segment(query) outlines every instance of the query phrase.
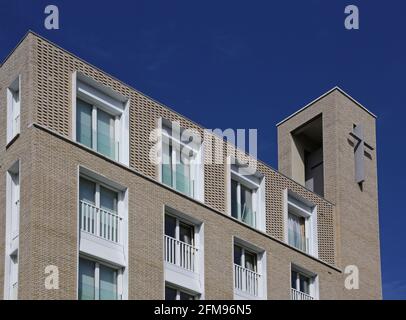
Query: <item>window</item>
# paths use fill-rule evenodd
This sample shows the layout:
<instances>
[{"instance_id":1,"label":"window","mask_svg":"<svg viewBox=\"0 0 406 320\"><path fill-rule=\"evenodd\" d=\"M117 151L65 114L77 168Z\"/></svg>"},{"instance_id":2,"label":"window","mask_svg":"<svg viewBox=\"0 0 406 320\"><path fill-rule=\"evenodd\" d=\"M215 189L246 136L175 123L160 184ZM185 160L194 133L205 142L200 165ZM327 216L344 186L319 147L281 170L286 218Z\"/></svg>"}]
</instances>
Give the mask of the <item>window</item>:
<instances>
[{"instance_id":1,"label":"window","mask_svg":"<svg viewBox=\"0 0 406 320\"><path fill-rule=\"evenodd\" d=\"M258 257L256 253L242 246L238 245L234 245L234 279L235 289L249 295L254 296L259 296L260 292L261 280L262 282L261 276L258 271Z\"/></svg>"},{"instance_id":2,"label":"window","mask_svg":"<svg viewBox=\"0 0 406 320\"><path fill-rule=\"evenodd\" d=\"M104 265L98 262L86 259L81 257L79 260L79 290L78 294L79 300L114 300L121 299L121 291L120 293L118 284L121 280L122 274L122 269L119 269Z\"/></svg>"},{"instance_id":3,"label":"window","mask_svg":"<svg viewBox=\"0 0 406 320\"><path fill-rule=\"evenodd\" d=\"M303 217L290 212L288 214L289 242L289 244L303 251L307 252L309 247L309 240L306 233L306 219Z\"/></svg>"},{"instance_id":4,"label":"window","mask_svg":"<svg viewBox=\"0 0 406 320\"><path fill-rule=\"evenodd\" d=\"M292 271L292 280L291 285L292 283L292 288L297 290L303 293L308 294L310 293L310 278L298 272L294 271Z\"/></svg>"},{"instance_id":5,"label":"window","mask_svg":"<svg viewBox=\"0 0 406 320\"><path fill-rule=\"evenodd\" d=\"M19 228L20 194L20 186L19 173L18 171L14 172L9 172L10 181L11 183L10 198L11 204L10 202L11 210L11 225L12 239L15 239L19 234Z\"/></svg>"},{"instance_id":6,"label":"window","mask_svg":"<svg viewBox=\"0 0 406 320\"><path fill-rule=\"evenodd\" d=\"M18 282L19 254L18 256L19 248L19 226L20 204L20 178L19 161L16 161L7 172L6 177L6 233L5 256L5 299L17 299L18 287Z\"/></svg>"},{"instance_id":7,"label":"window","mask_svg":"<svg viewBox=\"0 0 406 320\"><path fill-rule=\"evenodd\" d=\"M237 265L247 269L251 271L257 272L257 255L254 253L240 246L236 245L234 245L234 263Z\"/></svg>"},{"instance_id":8,"label":"window","mask_svg":"<svg viewBox=\"0 0 406 320\"><path fill-rule=\"evenodd\" d=\"M77 101L77 141L85 145L90 148L94 149L106 156L113 159L118 160L118 151L119 143L115 136L116 127L116 117L94 106L79 99Z\"/></svg>"},{"instance_id":9,"label":"window","mask_svg":"<svg viewBox=\"0 0 406 320\"><path fill-rule=\"evenodd\" d=\"M260 175L244 175L239 172L239 167L234 165L231 166L230 201L231 216L253 227L261 230L265 230L265 185L264 178Z\"/></svg>"},{"instance_id":10,"label":"window","mask_svg":"<svg viewBox=\"0 0 406 320\"><path fill-rule=\"evenodd\" d=\"M21 110L20 103L21 98L20 89L20 76L7 88L7 143L9 143L16 135L20 133L20 108Z\"/></svg>"},{"instance_id":11,"label":"window","mask_svg":"<svg viewBox=\"0 0 406 320\"><path fill-rule=\"evenodd\" d=\"M312 300L316 298L318 289L317 286L317 276L298 268L299 267L292 266L291 275L291 300Z\"/></svg>"},{"instance_id":12,"label":"window","mask_svg":"<svg viewBox=\"0 0 406 320\"><path fill-rule=\"evenodd\" d=\"M256 213L253 207L255 200L256 189L251 189L243 184L236 180L232 179L231 184L232 213L232 216L250 225L255 227L256 223Z\"/></svg>"},{"instance_id":13,"label":"window","mask_svg":"<svg viewBox=\"0 0 406 320\"><path fill-rule=\"evenodd\" d=\"M174 288L179 299L187 299L187 294L200 298L204 296L204 234L204 227L201 221L195 219L170 207L165 207L164 222L164 233L163 237L164 245L164 271L165 281L168 285L169 289L167 290L166 297L175 297Z\"/></svg>"},{"instance_id":14,"label":"window","mask_svg":"<svg viewBox=\"0 0 406 320\"><path fill-rule=\"evenodd\" d=\"M174 264L184 269L192 271L196 271L197 267L197 256L198 250L195 244L195 230L194 226L184 222L172 215L166 214L165 217L165 234L164 238L165 246L165 261L169 263Z\"/></svg>"},{"instance_id":15,"label":"window","mask_svg":"<svg viewBox=\"0 0 406 320\"><path fill-rule=\"evenodd\" d=\"M128 165L129 156L128 129L128 108L128 99L99 84L93 80L82 75L78 75L76 87L77 87L75 99L76 103L75 110L75 129L74 134L76 141L112 159Z\"/></svg>"},{"instance_id":16,"label":"window","mask_svg":"<svg viewBox=\"0 0 406 320\"><path fill-rule=\"evenodd\" d=\"M287 210L286 214L287 236L287 240L288 244L302 251L312 255L317 256L318 251L317 244L317 212L316 207L306 200L290 192L287 192Z\"/></svg>"},{"instance_id":17,"label":"window","mask_svg":"<svg viewBox=\"0 0 406 320\"><path fill-rule=\"evenodd\" d=\"M161 182L173 188L182 193L194 198L201 200L203 199L203 183L203 172L200 159L201 155L200 145L198 144L189 143L191 137L188 135L188 143L182 141L181 137L185 131L177 126L177 123L173 123L166 121L162 121L162 154L161 177Z\"/></svg>"},{"instance_id":18,"label":"window","mask_svg":"<svg viewBox=\"0 0 406 320\"><path fill-rule=\"evenodd\" d=\"M80 230L116 243L121 243L121 236L120 231L123 230L122 226L123 220L122 216L118 214L118 203L119 193L107 186L81 176L79 183L79 197L80 219Z\"/></svg>"},{"instance_id":19,"label":"window","mask_svg":"<svg viewBox=\"0 0 406 320\"><path fill-rule=\"evenodd\" d=\"M195 294L188 293L177 288L166 285L165 288L165 300L197 300L199 295Z\"/></svg>"},{"instance_id":20,"label":"window","mask_svg":"<svg viewBox=\"0 0 406 320\"><path fill-rule=\"evenodd\" d=\"M18 296L18 251L17 251L10 255L9 264L10 262L10 277L9 282L10 280L9 293L9 298L12 300L17 300Z\"/></svg>"}]
</instances>

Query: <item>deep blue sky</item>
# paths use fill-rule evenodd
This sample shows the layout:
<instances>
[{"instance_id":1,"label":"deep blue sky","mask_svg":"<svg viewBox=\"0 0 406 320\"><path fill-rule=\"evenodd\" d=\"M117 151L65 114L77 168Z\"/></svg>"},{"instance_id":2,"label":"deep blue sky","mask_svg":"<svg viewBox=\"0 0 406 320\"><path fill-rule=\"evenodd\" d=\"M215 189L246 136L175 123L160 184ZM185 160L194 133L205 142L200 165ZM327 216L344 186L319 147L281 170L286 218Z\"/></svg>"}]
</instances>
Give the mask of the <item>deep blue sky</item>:
<instances>
[{"instance_id":1,"label":"deep blue sky","mask_svg":"<svg viewBox=\"0 0 406 320\"><path fill-rule=\"evenodd\" d=\"M384 298L406 299L406 243L405 238L406 212L401 206L404 200L406 174L404 132L406 109L405 103L406 47L405 35L406 27L406 1L375 1L336 0L232 1L149 0L141 1L37 1L0 0L0 61L6 56L27 31L31 29L152 97L208 128L258 128L259 144L259 158L277 168L276 123L337 84L377 115L381 243ZM60 31L47 31L44 27L44 9L47 4L57 4L60 11ZM349 31L344 28L344 7L349 4L358 5L360 10L360 31Z\"/></svg>"}]
</instances>

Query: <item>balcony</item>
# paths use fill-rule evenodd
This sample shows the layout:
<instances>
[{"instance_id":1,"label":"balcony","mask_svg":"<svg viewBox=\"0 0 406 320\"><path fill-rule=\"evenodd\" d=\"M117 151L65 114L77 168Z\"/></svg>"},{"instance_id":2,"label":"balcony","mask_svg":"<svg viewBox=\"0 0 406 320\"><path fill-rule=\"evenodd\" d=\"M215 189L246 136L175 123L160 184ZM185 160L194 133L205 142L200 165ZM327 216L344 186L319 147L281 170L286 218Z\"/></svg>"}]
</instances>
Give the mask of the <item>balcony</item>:
<instances>
[{"instance_id":1,"label":"balcony","mask_svg":"<svg viewBox=\"0 0 406 320\"><path fill-rule=\"evenodd\" d=\"M258 297L259 295L259 283L261 279L261 275L253 271L236 264L234 264L234 287L238 290L251 296Z\"/></svg>"},{"instance_id":2,"label":"balcony","mask_svg":"<svg viewBox=\"0 0 406 320\"><path fill-rule=\"evenodd\" d=\"M80 250L82 253L97 257L104 260L113 262L117 265L125 266L126 264L125 241L127 228L123 217L115 212L99 208L90 203L81 200L79 203L80 221Z\"/></svg>"},{"instance_id":3,"label":"balcony","mask_svg":"<svg viewBox=\"0 0 406 320\"><path fill-rule=\"evenodd\" d=\"M80 201L80 227L81 231L83 231L108 241L116 243L120 243L122 226L123 221L121 217L117 214L113 212L106 210L100 209L89 203L84 201Z\"/></svg>"},{"instance_id":4,"label":"balcony","mask_svg":"<svg viewBox=\"0 0 406 320\"><path fill-rule=\"evenodd\" d=\"M166 235L164 237L164 244L165 262L175 265L183 269L193 272L197 272L198 260L198 249L191 245Z\"/></svg>"},{"instance_id":5,"label":"balcony","mask_svg":"<svg viewBox=\"0 0 406 320\"><path fill-rule=\"evenodd\" d=\"M314 298L310 295L300 291L293 288L291 288L291 300L314 300Z\"/></svg>"}]
</instances>

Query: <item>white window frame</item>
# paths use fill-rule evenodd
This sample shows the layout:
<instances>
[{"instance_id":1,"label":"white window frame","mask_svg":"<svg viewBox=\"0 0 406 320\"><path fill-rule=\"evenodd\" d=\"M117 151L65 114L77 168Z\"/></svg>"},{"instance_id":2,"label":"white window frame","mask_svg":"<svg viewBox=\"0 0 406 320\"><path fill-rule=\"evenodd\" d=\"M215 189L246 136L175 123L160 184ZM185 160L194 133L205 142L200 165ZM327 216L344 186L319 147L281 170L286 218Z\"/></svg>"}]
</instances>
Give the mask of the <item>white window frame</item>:
<instances>
[{"instance_id":1,"label":"white window frame","mask_svg":"<svg viewBox=\"0 0 406 320\"><path fill-rule=\"evenodd\" d=\"M205 265L204 261L205 257L204 238L204 224L200 221L181 212L173 208L164 205L163 210L163 236L165 236L165 216L167 215L176 219L175 237L179 240L179 223L182 222L194 227L194 246L197 248L198 256L196 263L194 272L183 268L165 261L165 242L163 248L163 257L165 273L165 282L173 285L171 286L181 287L188 291L193 292L199 295L199 299L204 299Z\"/></svg>"},{"instance_id":2,"label":"white window frame","mask_svg":"<svg viewBox=\"0 0 406 320\"><path fill-rule=\"evenodd\" d=\"M117 243L109 242L94 235L87 236L84 241L85 233L81 233L77 243L78 247L79 256L84 257L89 257L90 260L94 259L102 261L104 265L122 268L122 300L128 299L128 213L128 188L117 183L82 166L78 166L77 183L77 201L78 207L77 218L77 227L80 233L80 209L79 202L80 179L81 177L101 186L118 193L117 213L123 220L123 224L120 233L120 241ZM83 241L87 242L84 247L82 243ZM96 196L95 201L98 197L100 201L100 196ZM79 267L79 260L77 266Z\"/></svg>"},{"instance_id":3,"label":"white window frame","mask_svg":"<svg viewBox=\"0 0 406 320\"><path fill-rule=\"evenodd\" d=\"M173 131L175 129L171 121L159 117L158 122L158 127L161 133L159 137L158 136L161 160L158 166L158 176L159 182L176 190L179 192L176 188L176 165L178 162L179 154L183 148L185 148L194 154L189 163L190 167L190 180L192 191L190 195L186 194L185 195L203 203L204 201L204 173L203 144L198 145L193 143L186 143L175 137ZM163 163L163 149L166 142L172 145L172 151L171 155L172 163L171 162L172 177L173 177L171 186L163 183L162 165ZM179 128L180 132L175 132L181 139L182 133L183 128ZM166 128L171 128L171 133L167 132ZM176 150L178 146L179 150Z\"/></svg>"},{"instance_id":4,"label":"white window frame","mask_svg":"<svg viewBox=\"0 0 406 320\"><path fill-rule=\"evenodd\" d=\"M292 272L296 272L298 275L296 281L296 286L300 288L300 280L299 276L300 274L308 278L309 280L309 294L314 300L318 300L319 298L319 279L318 275L303 268L297 265L291 263L290 268L290 282L292 275L291 277ZM291 283L289 284L290 288L292 289Z\"/></svg>"},{"instance_id":5,"label":"white window frame","mask_svg":"<svg viewBox=\"0 0 406 320\"><path fill-rule=\"evenodd\" d=\"M76 135L76 118L77 98L92 105L92 145L91 149L103 155L97 149L97 111L101 110L114 117L114 123L115 155L112 159L129 167L129 113L130 103L129 99L107 87L84 75L78 72L74 72L72 76L72 125L72 139L78 142Z\"/></svg>"},{"instance_id":6,"label":"white window frame","mask_svg":"<svg viewBox=\"0 0 406 320\"><path fill-rule=\"evenodd\" d=\"M234 300L242 300L240 299L251 300L255 299L258 300L267 300L267 259L266 250L263 249L247 241L237 237L233 237L232 246L232 262L233 270L232 274L233 276L233 280ZM234 258L234 249L235 245L239 246L244 250L246 250L252 253L256 254L257 272L260 276L260 280L258 284L258 296L254 296L239 290L235 288L235 284L234 283L235 279ZM243 261L244 258L242 257L242 262L245 267L245 261Z\"/></svg>"},{"instance_id":7,"label":"white window frame","mask_svg":"<svg viewBox=\"0 0 406 320\"><path fill-rule=\"evenodd\" d=\"M255 252L246 248L246 247L236 243L235 242L234 247L236 246L240 247L241 251L241 267L245 268L245 255L247 250L250 254L256 255L255 256L255 263L256 261L255 267L253 271L258 273L259 270L258 265L258 254Z\"/></svg>"},{"instance_id":8,"label":"white window frame","mask_svg":"<svg viewBox=\"0 0 406 320\"><path fill-rule=\"evenodd\" d=\"M227 191L228 215L232 217L232 203L231 188L232 180L237 181L238 185L237 188L237 203L241 204L241 198L240 186L242 185L252 190L252 197L253 211L255 212L254 219L255 223L252 227L264 232L266 231L266 212L265 189L265 177L259 173L252 175L244 175L242 169L241 171L238 165L233 165L231 161L228 161L229 164L227 172ZM243 223L242 219L235 218Z\"/></svg>"},{"instance_id":9,"label":"white window frame","mask_svg":"<svg viewBox=\"0 0 406 320\"><path fill-rule=\"evenodd\" d=\"M21 196L20 192L21 174L20 162L18 159L10 168L6 173L6 221L5 244L5 260L4 293L4 299L8 299L12 300L17 299L18 289L18 279L19 257L19 231L20 209L20 200Z\"/></svg>"},{"instance_id":10,"label":"white window frame","mask_svg":"<svg viewBox=\"0 0 406 320\"><path fill-rule=\"evenodd\" d=\"M180 224L182 223L187 225L193 228L193 237L192 246L193 246L197 247L196 242L196 241L199 242L196 240L199 236L199 232L195 229L199 227L196 227L195 224L191 223L190 222L178 217L178 216L169 212L167 212L166 211L165 216L169 216L175 219L176 226L175 227L175 239L178 241L180 241Z\"/></svg>"},{"instance_id":11,"label":"white window frame","mask_svg":"<svg viewBox=\"0 0 406 320\"><path fill-rule=\"evenodd\" d=\"M11 142L20 132L21 114L21 76L19 75L7 89L7 144ZM15 103L15 97L18 96L18 103Z\"/></svg>"},{"instance_id":12,"label":"white window frame","mask_svg":"<svg viewBox=\"0 0 406 320\"><path fill-rule=\"evenodd\" d=\"M318 238L317 215L317 206L313 204L309 201L303 198L287 189L283 190L284 206L284 225L285 241L288 245L312 256L318 258ZM297 216L305 218L305 234L309 240L309 247L307 252L293 246L289 244L288 223L288 218L289 212L293 212Z\"/></svg>"},{"instance_id":13,"label":"white window frame","mask_svg":"<svg viewBox=\"0 0 406 320\"><path fill-rule=\"evenodd\" d=\"M94 263L95 264L94 277L94 281L95 299L93 300L100 300L100 291L99 293L100 285L99 287L100 281L100 265L113 269L117 271L117 300L123 300L123 269L125 269L121 266L118 266L104 262L102 262L92 257L86 256L88 255L82 255L82 253L79 257L79 260L82 259L90 261ZM79 288L79 283L78 285L78 290Z\"/></svg>"}]
</instances>

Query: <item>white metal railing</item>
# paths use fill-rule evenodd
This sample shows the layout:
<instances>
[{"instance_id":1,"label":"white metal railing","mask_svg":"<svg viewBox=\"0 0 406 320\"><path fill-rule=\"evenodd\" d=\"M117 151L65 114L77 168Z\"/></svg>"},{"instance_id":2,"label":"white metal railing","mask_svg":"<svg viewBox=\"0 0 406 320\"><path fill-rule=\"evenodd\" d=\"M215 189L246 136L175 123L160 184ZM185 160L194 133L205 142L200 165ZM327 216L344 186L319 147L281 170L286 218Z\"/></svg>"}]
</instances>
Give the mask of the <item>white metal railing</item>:
<instances>
[{"instance_id":1,"label":"white metal railing","mask_svg":"<svg viewBox=\"0 0 406 320\"><path fill-rule=\"evenodd\" d=\"M197 248L191 245L166 235L164 235L164 245L165 261L169 263L174 264L182 268L195 272L197 272L198 250Z\"/></svg>"},{"instance_id":2,"label":"white metal railing","mask_svg":"<svg viewBox=\"0 0 406 320\"><path fill-rule=\"evenodd\" d=\"M89 203L84 201L80 201L80 229L84 231L112 242L119 243L121 234L123 219L117 213L99 208Z\"/></svg>"},{"instance_id":3,"label":"white metal railing","mask_svg":"<svg viewBox=\"0 0 406 320\"><path fill-rule=\"evenodd\" d=\"M293 288L291 288L291 300L314 300L314 298L310 295L300 291Z\"/></svg>"},{"instance_id":4,"label":"white metal railing","mask_svg":"<svg viewBox=\"0 0 406 320\"><path fill-rule=\"evenodd\" d=\"M247 293L254 296L259 296L259 283L261 275L258 273L248 269L234 263L234 287L237 289Z\"/></svg>"}]
</instances>

